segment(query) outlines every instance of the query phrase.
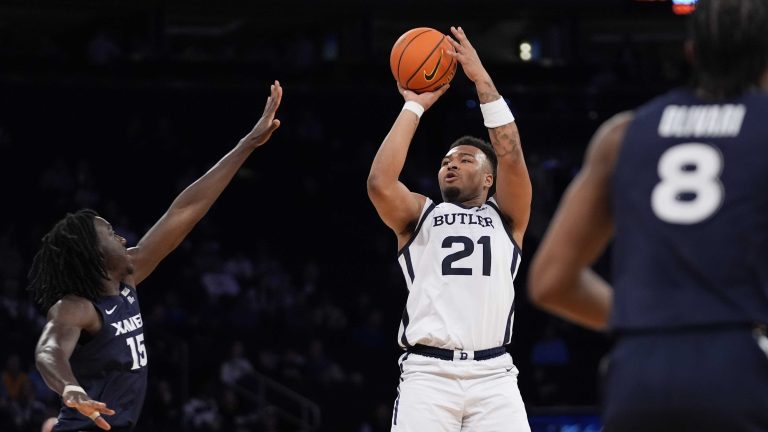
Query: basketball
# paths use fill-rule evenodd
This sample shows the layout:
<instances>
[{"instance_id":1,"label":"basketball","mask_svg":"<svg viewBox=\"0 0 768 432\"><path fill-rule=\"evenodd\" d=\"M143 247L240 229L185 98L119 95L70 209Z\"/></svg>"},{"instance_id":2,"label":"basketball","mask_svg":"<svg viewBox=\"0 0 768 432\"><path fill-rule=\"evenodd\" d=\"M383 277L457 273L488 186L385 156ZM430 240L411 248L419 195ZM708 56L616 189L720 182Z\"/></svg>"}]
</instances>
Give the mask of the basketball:
<instances>
[{"instance_id":1,"label":"basketball","mask_svg":"<svg viewBox=\"0 0 768 432\"><path fill-rule=\"evenodd\" d=\"M390 65L393 76L402 88L419 93L433 91L450 82L454 77L457 65L456 59L447 53L454 51L446 35L434 29L425 27L418 27L410 30L401 35L393 45L390 56Z\"/></svg>"}]
</instances>

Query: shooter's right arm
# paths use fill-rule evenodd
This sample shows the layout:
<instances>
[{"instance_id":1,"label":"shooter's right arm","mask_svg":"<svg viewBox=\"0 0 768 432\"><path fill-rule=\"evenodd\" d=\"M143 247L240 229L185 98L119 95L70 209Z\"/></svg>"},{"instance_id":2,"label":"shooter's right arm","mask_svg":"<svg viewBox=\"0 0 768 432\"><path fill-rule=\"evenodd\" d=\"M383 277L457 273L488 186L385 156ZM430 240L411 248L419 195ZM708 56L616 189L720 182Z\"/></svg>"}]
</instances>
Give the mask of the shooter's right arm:
<instances>
[{"instance_id":1,"label":"shooter's right arm","mask_svg":"<svg viewBox=\"0 0 768 432\"><path fill-rule=\"evenodd\" d=\"M422 195L411 192L399 179L411 141L414 135L420 119L414 112L407 110L402 110L381 145L373 161L367 182L367 188L368 194L383 222L395 232L399 238L408 234L413 221L417 220L426 198Z\"/></svg>"},{"instance_id":2,"label":"shooter's right arm","mask_svg":"<svg viewBox=\"0 0 768 432\"><path fill-rule=\"evenodd\" d=\"M367 182L368 194L383 222L397 234L398 240L398 248L402 247L409 237L414 228L426 200L425 196L410 191L399 179L407 154L409 147L419 123L419 116L410 110L404 109L399 114L392 127L382 143L374 159ZM448 89L447 85L436 91L417 94L398 87L405 100L415 102L426 110Z\"/></svg>"}]
</instances>

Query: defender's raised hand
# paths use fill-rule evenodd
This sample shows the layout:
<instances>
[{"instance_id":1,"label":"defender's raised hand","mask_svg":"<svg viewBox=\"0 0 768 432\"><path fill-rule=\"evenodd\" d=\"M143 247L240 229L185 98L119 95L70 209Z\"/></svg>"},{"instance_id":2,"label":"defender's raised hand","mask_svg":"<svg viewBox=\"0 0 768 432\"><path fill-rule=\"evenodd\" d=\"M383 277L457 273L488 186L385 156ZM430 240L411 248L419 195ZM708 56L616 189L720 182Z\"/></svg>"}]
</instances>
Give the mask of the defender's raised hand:
<instances>
[{"instance_id":1,"label":"defender's raised hand","mask_svg":"<svg viewBox=\"0 0 768 432\"><path fill-rule=\"evenodd\" d=\"M247 134L242 140L255 148L260 146L267 142L273 133L280 125L280 120L275 118L276 111L280 104L283 91L279 81L275 80L273 85L271 85L271 94L267 99L263 114L250 133Z\"/></svg>"},{"instance_id":2,"label":"defender's raised hand","mask_svg":"<svg viewBox=\"0 0 768 432\"><path fill-rule=\"evenodd\" d=\"M473 82L490 77L482 64L476 51L469 41L461 27L452 27L450 29L454 37L447 36L455 52L447 52L451 55L454 56L461 65L466 76Z\"/></svg>"}]
</instances>

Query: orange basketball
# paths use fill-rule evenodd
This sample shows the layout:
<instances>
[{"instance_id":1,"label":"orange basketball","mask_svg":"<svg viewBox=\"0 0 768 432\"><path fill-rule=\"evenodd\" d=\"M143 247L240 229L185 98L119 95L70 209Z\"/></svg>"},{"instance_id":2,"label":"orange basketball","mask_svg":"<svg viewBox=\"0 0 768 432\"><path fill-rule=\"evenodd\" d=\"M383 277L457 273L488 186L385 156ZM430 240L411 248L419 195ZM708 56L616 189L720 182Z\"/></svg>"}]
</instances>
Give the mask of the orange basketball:
<instances>
[{"instance_id":1,"label":"orange basketball","mask_svg":"<svg viewBox=\"0 0 768 432\"><path fill-rule=\"evenodd\" d=\"M421 27L409 30L397 39L391 50L390 59L390 65L393 76L403 88L418 93L433 91L450 82L454 77L457 65L456 59L448 54L453 48L444 34L432 28Z\"/></svg>"}]
</instances>

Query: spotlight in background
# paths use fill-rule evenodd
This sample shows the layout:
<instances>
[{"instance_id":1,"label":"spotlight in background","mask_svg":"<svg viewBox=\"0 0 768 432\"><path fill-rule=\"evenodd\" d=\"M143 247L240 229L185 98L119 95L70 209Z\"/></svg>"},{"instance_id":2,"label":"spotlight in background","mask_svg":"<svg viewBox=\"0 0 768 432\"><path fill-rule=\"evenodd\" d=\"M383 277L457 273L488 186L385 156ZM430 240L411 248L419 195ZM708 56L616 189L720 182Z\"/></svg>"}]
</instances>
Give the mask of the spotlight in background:
<instances>
[{"instance_id":1,"label":"spotlight in background","mask_svg":"<svg viewBox=\"0 0 768 432\"><path fill-rule=\"evenodd\" d=\"M673 12L677 15L686 15L691 13L695 10L696 0L672 0L672 8Z\"/></svg>"},{"instance_id":2,"label":"spotlight in background","mask_svg":"<svg viewBox=\"0 0 768 432\"><path fill-rule=\"evenodd\" d=\"M694 11L697 0L671 0L672 5L672 10L674 14L679 15L686 15L690 14ZM635 2L642 3L666 3L670 1L670 0L634 0Z\"/></svg>"}]
</instances>

